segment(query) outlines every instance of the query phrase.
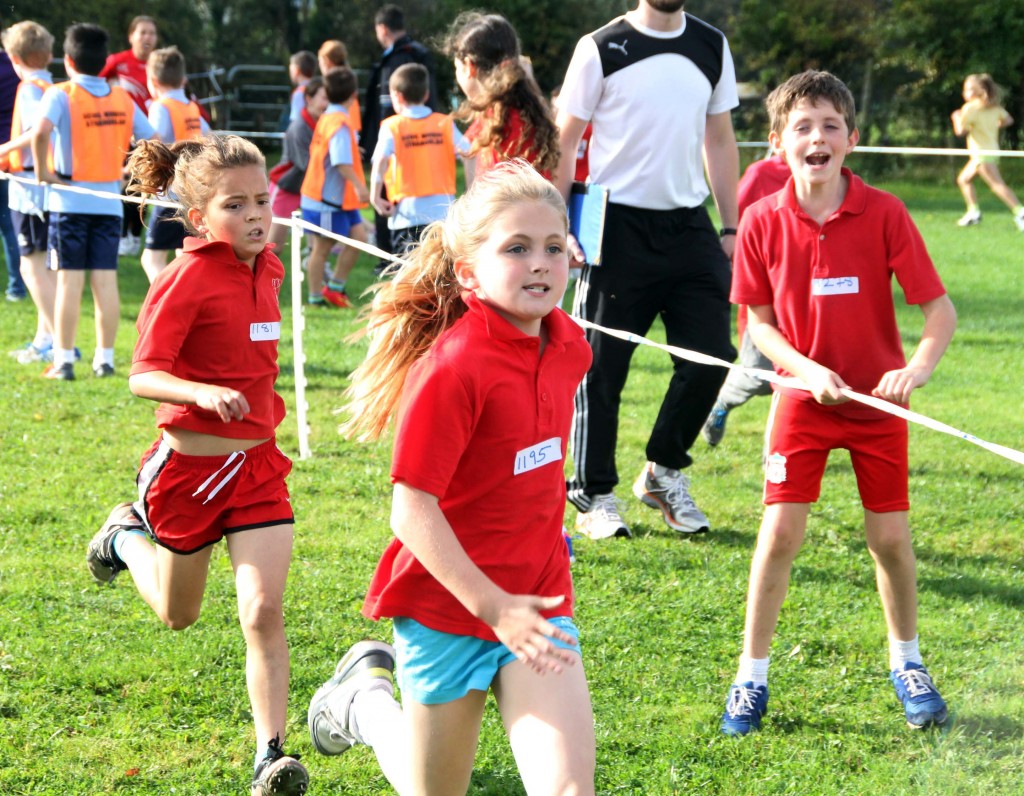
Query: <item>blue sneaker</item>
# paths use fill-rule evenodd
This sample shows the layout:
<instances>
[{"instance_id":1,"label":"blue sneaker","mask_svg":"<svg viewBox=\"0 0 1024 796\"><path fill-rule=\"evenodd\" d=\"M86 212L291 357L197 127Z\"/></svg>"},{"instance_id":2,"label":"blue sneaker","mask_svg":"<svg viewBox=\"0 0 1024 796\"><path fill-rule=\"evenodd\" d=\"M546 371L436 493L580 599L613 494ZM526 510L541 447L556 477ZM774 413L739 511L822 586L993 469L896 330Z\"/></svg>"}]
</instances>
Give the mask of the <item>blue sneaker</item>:
<instances>
[{"instance_id":1,"label":"blue sneaker","mask_svg":"<svg viewBox=\"0 0 1024 796\"><path fill-rule=\"evenodd\" d=\"M702 435L711 448L717 446L721 441L724 436L726 427L726 421L730 410L723 404L720 401L716 401L702 428Z\"/></svg>"},{"instance_id":2,"label":"blue sneaker","mask_svg":"<svg viewBox=\"0 0 1024 796\"><path fill-rule=\"evenodd\" d=\"M731 686L725 711L722 716L720 726L722 734L733 737L739 737L760 729L761 721L767 710L768 696L768 685L756 685L751 681Z\"/></svg>"},{"instance_id":3,"label":"blue sneaker","mask_svg":"<svg viewBox=\"0 0 1024 796\"><path fill-rule=\"evenodd\" d=\"M932 725L941 726L947 721L948 711L946 703L939 694L925 666L908 661L903 669L892 671L890 677L898 697L903 705L908 726L913 729L921 729Z\"/></svg>"},{"instance_id":4,"label":"blue sneaker","mask_svg":"<svg viewBox=\"0 0 1024 796\"><path fill-rule=\"evenodd\" d=\"M52 346L38 347L31 342L20 348L10 352L10 355L16 359L19 364L45 363L52 362Z\"/></svg>"}]
</instances>

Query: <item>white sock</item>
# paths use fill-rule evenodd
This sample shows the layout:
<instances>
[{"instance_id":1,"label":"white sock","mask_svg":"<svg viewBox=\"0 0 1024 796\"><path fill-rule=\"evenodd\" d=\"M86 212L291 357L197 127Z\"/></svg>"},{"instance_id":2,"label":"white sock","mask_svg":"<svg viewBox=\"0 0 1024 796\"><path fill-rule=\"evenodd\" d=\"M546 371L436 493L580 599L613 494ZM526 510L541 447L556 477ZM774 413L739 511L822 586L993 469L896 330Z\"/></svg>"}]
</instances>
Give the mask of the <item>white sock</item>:
<instances>
[{"instance_id":1,"label":"white sock","mask_svg":"<svg viewBox=\"0 0 1024 796\"><path fill-rule=\"evenodd\" d=\"M372 749L382 771L397 793L412 792L410 764L411 756L411 744L408 723L401 706L384 688L382 684L359 692L354 699L350 719L351 728Z\"/></svg>"},{"instance_id":2,"label":"white sock","mask_svg":"<svg viewBox=\"0 0 1024 796\"><path fill-rule=\"evenodd\" d=\"M921 654L919 648L919 636L915 636L911 641L901 641L889 635L890 670L896 670L903 669L907 663L912 662L919 665L923 665Z\"/></svg>"},{"instance_id":3,"label":"white sock","mask_svg":"<svg viewBox=\"0 0 1024 796\"><path fill-rule=\"evenodd\" d=\"M102 364L106 364L112 367L114 366L114 348L96 348L94 353L93 364L94 368Z\"/></svg>"},{"instance_id":4,"label":"white sock","mask_svg":"<svg viewBox=\"0 0 1024 796\"><path fill-rule=\"evenodd\" d=\"M753 682L754 686L761 685L767 686L767 680L770 658L756 659L741 655L735 683Z\"/></svg>"},{"instance_id":5,"label":"white sock","mask_svg":"<svg viewBox=\"0 0 1024 796\"><path fill-rule=\"evenodd\" d=\"M58 367L64 364L74 364L74 349L65 349L54 347L53 350L53 364Z\"/></svg>"},{"instance_id":6,"label":"white sock","mask_svg":"<svg viewBox=\"0 0 1024 796\"><path fill-rule=\"evenodd\" d=\"M382 684L361 690L354 697L350 719L352 731L370 747L375 747L400 732L404 722L401 706Z\"/></svg>"},{"instance_id":7,"label":"white sock","mask_svg":"<svg viewBox=\"0 0 1024 796\"><path fill-rule=\"evenodd\" d=\"M651 468L653 475L657 478L667 474L676 475L680 472L675 469L666 467L653 462L651 464Z\"/></svg>"},{"instance_id":8,"label":"white sock","mask_svg":"<svg viewBox=\"0 0 1024 796\"><path fill-rule=\"evenodd\" d=\"M40 332L35 337L32 343L35 348L40 350L44 350L47 348L52 347L53 342L53 338L52 334Z\"/></svg>"}]
</instances>

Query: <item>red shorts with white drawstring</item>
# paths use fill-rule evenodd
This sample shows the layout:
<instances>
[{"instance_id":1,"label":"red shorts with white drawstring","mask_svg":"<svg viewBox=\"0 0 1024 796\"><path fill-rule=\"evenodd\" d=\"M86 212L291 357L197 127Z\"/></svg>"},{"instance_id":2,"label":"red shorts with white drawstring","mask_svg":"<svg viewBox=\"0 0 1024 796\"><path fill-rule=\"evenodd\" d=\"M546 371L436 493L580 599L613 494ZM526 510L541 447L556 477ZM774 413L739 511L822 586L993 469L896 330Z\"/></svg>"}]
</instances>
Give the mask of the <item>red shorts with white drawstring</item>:
<instances>
[{"instance_id":1,"label":"red shorts with white drawstring","mask_svg":"<svg viewBox=\"0 0 1024 796\"><path fill-rule=\"evenodd\" d=\"M273 439L249 449L219 456L191 456L172 450L164 439L160 437L142 457L137 481L139 497L134 506L157 544L175 553L190 554L217 542L227 534L284 524L292 524L294 519L285 480L292 467L291 461L277 446Z\"/></svg>"}]
</instances>

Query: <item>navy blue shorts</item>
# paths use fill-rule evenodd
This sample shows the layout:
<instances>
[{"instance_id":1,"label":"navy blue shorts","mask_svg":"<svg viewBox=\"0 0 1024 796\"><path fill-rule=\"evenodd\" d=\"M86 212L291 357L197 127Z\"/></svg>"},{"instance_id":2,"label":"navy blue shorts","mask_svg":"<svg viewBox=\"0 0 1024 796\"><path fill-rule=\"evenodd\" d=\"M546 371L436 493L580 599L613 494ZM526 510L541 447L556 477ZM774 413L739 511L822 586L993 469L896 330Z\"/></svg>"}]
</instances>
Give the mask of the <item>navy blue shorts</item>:
<instances>
[{"instance_id":1,"label":"navy blue shorts","mask_svg":"<svg viewBox=\"0 0 1024 796\"><path fill-rule=\"evenodd\" d=\"M121 235L121 218L116 216L91 214L51 212L49 216L48 242L49 266L50 270L116 270L118 261L118 248Z\"/></svg>"},{"instance_id":2,"label":"navy blue shorts","mask_svg":"<svg viewBox=\"0 0 1024 796\"><path fill-rule=\"evenodd\" d=\"M359 210L349 210L325 211L302 209L302 219L307 222L344 237L349 236L351 228L363 223L362 215ZM319 235L319 233L311 231L311 234Z\"/></svg>"},{"instance_id":3,"label":"navy blue shorts","mask_svg":"<svg viewBox=\"0 0 1024 796\"><path fill-rule=\"evenodd\" d=\"M185 225L178 219L178 213L177 209L160 206L155 206L148 222L144 248L149 250L168 251L182 248L186 234Z\"/></svg>"},{"instance_id":4,"label":"navy blue shorts","mask_svg":"<svg viewBox=\"0 0 1024 796\"><path fill-rule=\"evenodd\" d=\"M48 237L47 233L48 223L48 213L42 218L32 213L24 214L12 209L11 214L12 223L18 238L19 251L22 256L28 256L36 252L46 252Z\"/></svg>"}]
</instances>

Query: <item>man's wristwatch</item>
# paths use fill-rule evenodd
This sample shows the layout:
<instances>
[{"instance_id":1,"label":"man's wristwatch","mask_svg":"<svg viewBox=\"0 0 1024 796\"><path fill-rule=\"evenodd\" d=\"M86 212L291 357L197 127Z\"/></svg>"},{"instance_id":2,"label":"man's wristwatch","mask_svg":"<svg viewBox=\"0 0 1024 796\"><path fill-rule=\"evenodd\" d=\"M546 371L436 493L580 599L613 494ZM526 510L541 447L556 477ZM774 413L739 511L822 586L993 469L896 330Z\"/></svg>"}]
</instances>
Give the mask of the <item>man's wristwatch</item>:
<instances>
[{"instance_id":1,"label":"man's wristwatch","mask_svg":"<svg viewBox=\"0 0 1024 796\"><path fill-rule=\"evenodd\" d=\"M728 235L735 236L737 233L737 229L729 227L724 227L719 230L720 237L730 236Z\"/></svg>"}]
</instances>

